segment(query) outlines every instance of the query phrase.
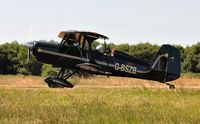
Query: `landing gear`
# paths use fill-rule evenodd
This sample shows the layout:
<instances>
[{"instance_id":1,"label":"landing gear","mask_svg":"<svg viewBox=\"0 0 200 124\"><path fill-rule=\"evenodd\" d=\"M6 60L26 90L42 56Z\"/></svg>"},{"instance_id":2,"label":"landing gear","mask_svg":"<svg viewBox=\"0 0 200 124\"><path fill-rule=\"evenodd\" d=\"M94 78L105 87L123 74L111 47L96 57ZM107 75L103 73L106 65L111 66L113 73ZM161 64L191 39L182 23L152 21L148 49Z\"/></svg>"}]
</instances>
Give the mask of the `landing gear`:
<instances>
[{"instance_id":1,"label":"landing gear","mask_svg":"<svg viewBox=\"0 0 200 124\"><path fill-rule=\"evenodd\" d=\"M169 85L170 90L171 89L175 89L175 85L171 85L173 84Z\"/></svg>"},{"instance_id":2,"label":"landing gear","mask_svg":"<svg viewBox=\"0 0 200 124\"><path fill-rule=\"evenodd\" d=\"M73 88L74 87L73 84L72 84L66 80L64 80L64 79L53 76L49 76L51 77L48 77L44 80L48 85L50 88L62 88L66 87L69 88Z\"/></svg>"},{"instance_id":3,"label":"landing gear","mask_svg":"<svg viewBox=\"0 0 200 124\"><path fill-rule=\"evenodd\" d=\"M56 76L52 76L48 77L44 80L48 85L50 88L62 88L66 87L68 88L72 88L75 86L66 80L78 71L79 70L75 70L74 72L71 71L66 74L65 73L65 69L63 68L62 67L58 75Z\"/></svg>"},{"instance_id":4,"label":"landing gear","mask_svg":"<svg viewBox=\"0 0 200 124\"><path fill-rule=\"evenodd\" d=\"M175 89L175 85L169 83L165 83L169 86L169 89Z\"/></svg>"}]
</instances>

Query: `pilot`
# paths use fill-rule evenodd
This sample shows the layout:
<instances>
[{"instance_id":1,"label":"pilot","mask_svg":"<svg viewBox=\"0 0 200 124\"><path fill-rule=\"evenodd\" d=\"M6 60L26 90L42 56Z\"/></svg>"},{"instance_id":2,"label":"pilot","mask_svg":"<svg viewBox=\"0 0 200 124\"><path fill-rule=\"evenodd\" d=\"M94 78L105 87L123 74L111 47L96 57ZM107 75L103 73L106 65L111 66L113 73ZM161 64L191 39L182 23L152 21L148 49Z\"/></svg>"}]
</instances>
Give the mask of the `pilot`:
<instances>
[{"instance_id":1,"label":"pilot","mask_svg":"<svg viewBox=\"0 0 200 124\"><path fill-rule=\"evenodd\" d=\"M104 48L101 44L97 46L96 49L97 50L105 55L110 56L112 55L110 54L113 52L113 56L114 56L114 52L113 50L111 53L111 51L110 47L106 48Z\"/></svg>"},{"instance_id":2,"label":"pilot","mask_svg":"<svg viewBox=\"0 0 200 124\"><path fill-rule=\"evenodd\" d=\"M114 58L115 54L115 49L113 48L111 52L111 56L113 56Z\"/></svg>"},{"instance_id":3,"label":"pilot","mask_svg":"<svg viewBox=\"0 0 200 124\"><path fill-rule=\"evenodd\" d=\"M101 52L102 53L104 53L104 49L102 45L101 44L97 46L96 49L97 50Z\"/></svg>"},{"instance_id":4,"label":"pilot","mask_svg":"<svg viewBox=\"0 0 200 124\"><path fill-rule=\"evenodd\" d=\"M74 46L75 46L79 47L79 43L78 42L74 42L73 45Z\"/></svg>"}]
</instances>

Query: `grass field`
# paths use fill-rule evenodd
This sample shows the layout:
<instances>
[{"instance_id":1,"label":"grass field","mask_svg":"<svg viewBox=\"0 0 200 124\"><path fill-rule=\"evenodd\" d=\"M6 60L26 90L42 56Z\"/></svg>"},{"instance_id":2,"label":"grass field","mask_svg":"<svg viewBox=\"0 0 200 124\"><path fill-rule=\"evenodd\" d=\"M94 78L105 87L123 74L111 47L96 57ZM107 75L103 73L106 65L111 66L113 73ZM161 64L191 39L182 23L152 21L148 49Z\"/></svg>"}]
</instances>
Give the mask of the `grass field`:
<instances>
[{"instance_id":1,"label":"grass field","mask_svg":"<svg viewBox=\"0 0 200 124\"><path fill-rule=\"evenodd\" d=\"M107 78L106 76L94 76L96 77L86 78L73 78L68 80L74 84L75 84L75 87L82 87L109 88L137 88L135 87L144 88L154 88L158 89L163 88L168 89L168 86L164 84L160 83L156 81L151 81L138 79L130 78L111 77ZM23 76L5 75L0 75L0 87L6 87L11 88L9 87L24 88L47 88L47 85L43 82L44 77L30 76ZM183 76L177 80L173 81L172 84L174 84L179 90L180 88L184 89L188 88L193 89L200 89L200 78L186 75L187 76Z\"/></svg>"},{"instance_id":2,"label":"grass field","mask_svg":"<svg viewBox=\"0 0 200 124\"><path fill-rule=\"evenodd\" d=\"M1 80L0 81L0 123L67 123L100 123L98 124L107 123L120 123L124 124L129 123L200 123L200 90L198 89L198 78L194 78L184 77L174 82L172 82L177 85L177 90L169 90L165 85L141 80L122 78L111 78L97 77L89 79L79 78L73 80L71 81L77 85L72 89L49 89L42 81L41 77L6 76L0 76ZM151 87L150 83L154 83Z\"/></svg>"}]
</instances>

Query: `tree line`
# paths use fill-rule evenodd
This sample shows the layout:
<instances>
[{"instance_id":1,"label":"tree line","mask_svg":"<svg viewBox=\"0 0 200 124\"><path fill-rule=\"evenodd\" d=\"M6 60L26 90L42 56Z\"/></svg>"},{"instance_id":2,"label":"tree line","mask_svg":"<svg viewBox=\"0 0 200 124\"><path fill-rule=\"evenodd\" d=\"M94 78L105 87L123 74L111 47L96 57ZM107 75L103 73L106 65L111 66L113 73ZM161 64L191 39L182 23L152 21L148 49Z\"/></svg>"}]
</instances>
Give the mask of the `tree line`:
<instances>
[{"instance_id":1,"label":"tree line","mask_svg":"<svg viewBox=\"0 0 200 124\"><path fill-rule=\"evenodd\" d=\"M50 65L44 64L37 61L36 61L35 57L31 54L30 59L31 60L27 61L27 48L20 44L16 41L13 41L13 42L0 45L0 74L10 74L17 75L15 74L30 75L28 74L34 75L41 76L39 75L46 76L50 74L55 74L59 71L58 70L57 68L54 68ZM160 46L146 42L147 43L141 43L133 45L125 44L121 44L117 45L112 43L107 44L107 47L116 49L117 50L124 52L139 59L144 61L145 62L149 62L155 53L159 50ZM197 43L191 46L188 46L185 48L180 45L173 45L180 51L181 59L181 72L184 73L190 72L195 73L200 73L200 43ZM99 43L96 42L92 45L97 46ZM43 41L46 42L48 41ZM55 41L50 41L53 42Z\"/></svg>"}]
</instances>

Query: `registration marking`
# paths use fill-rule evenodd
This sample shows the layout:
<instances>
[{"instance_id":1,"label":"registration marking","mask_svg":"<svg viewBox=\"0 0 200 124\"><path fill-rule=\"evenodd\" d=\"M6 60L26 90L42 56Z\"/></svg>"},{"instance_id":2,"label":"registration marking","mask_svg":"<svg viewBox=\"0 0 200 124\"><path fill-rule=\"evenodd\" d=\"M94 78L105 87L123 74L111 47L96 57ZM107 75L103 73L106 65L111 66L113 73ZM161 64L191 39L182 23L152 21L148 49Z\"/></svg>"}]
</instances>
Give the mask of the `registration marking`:
<instances>
[{"instance_id":1,"label":"registration marking","mask_svg":"<svg viewBox=\"0 0 200 124\"><path fill-rule=\"evenodd\" d=\"M115 66L115 70L119 70L120 71L129 73L134 74L136 74L137 70L137 68L133 66L122 64L116 63Z\"/></svg>"}]
</instances>

